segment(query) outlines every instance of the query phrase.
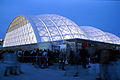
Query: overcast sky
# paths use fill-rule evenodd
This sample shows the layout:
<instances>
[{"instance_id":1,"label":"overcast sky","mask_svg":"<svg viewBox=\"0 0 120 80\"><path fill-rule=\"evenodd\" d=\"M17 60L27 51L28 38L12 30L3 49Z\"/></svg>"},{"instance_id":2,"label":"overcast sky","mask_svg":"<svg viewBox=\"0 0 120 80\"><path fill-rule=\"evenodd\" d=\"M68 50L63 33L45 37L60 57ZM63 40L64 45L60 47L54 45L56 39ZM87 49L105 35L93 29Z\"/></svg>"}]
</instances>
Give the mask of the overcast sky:
<instances>
[{"instance_id":1,"label":"overcast sky","mask_svg":"<svg viewBox=\"0 0 120 80\"><path fill-rule=\"evenodd\" d=\"M48 14L57 14L63 16L64 16L70 19L80 26L92 26L102 30L106 32L109 32L114 34L120 37L120 35L118 35L120 32L120 1L114 0L115 1L109 0L74 0L0 0L0 38L4 39L5 35L5 34L10 23L16 16L23 15L31 15Z\"/></svg>"}]
</instances>

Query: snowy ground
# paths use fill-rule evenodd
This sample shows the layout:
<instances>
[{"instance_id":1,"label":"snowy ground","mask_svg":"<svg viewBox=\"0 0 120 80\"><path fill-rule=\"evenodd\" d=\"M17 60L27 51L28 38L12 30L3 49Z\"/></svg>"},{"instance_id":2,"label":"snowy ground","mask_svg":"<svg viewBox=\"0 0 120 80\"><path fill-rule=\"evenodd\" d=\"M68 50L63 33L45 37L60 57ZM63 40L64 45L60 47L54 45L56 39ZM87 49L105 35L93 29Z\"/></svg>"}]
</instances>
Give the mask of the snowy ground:
<instances>
[{"instance_id":1,"label":"snowy ground","mask_svg":"<svg viewBox=\"0 0 120 80\"><path fill-rule=\"evenodd\" d=\"M79 72L79 76L77 77L73 77L74 73L75 75L76 70L76 66L72 66L66 65L65 69L67 70L63 71L59 69L58 68L58 64L54 64L54 65L49 67L48 69L43 69L37 68L34 66L30 64L32 63L22 63L20 64L23 72L25 73L23 74L21 74L17 76L12 75L8 76L4 77L6 76L3 76L3 75L5 68L3 64L1 62L0 65L0 80L95 80L95 75L94 71L89 73L88 69L83 69L80 65L78 69L80 70L78 70Z\"/></svg>"}]
</instances>

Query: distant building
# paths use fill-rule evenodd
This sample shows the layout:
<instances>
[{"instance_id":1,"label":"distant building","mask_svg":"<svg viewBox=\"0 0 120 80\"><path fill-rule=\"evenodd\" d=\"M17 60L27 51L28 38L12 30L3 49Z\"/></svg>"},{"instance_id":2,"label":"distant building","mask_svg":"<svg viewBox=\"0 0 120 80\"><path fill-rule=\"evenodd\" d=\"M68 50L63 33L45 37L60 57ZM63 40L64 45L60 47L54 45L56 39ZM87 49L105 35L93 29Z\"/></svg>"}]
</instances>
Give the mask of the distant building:
<instances>
[{"instance_id":1,"label":"distant building","mask_svg":"<svg viewBox=\"0 0 120 80\"><path fill-rule=\"evenodd\" d=\"M0 47L3 47L3 41L4 40L0 39Z\"/></svg>"},{"instance_id":2,"label":"distant building","mask_svg":"<svg viewBox=\"0 0 120 80\"><path fill-rule=\"evenodd\" d=\"M53 14L43 14L45 15L27 16L19 16L14 19L9 26L8 31L7 29L6 35L4 41L3 47L18 47L16 46L25 47L25 46L30 47L26 49L34 48L49 48L55 46L60 45L64 43L67 45L71 45L71 47L75 47L79 45L85 40L91 43L91 41L96 42L100 42L110 44L120 45L120 38L110 33L104 32L103 31L93 27L89 26L79 26L72 21L65 17ZM77 45L76 43L77 41Z\"/></svg>"}]
</instances>

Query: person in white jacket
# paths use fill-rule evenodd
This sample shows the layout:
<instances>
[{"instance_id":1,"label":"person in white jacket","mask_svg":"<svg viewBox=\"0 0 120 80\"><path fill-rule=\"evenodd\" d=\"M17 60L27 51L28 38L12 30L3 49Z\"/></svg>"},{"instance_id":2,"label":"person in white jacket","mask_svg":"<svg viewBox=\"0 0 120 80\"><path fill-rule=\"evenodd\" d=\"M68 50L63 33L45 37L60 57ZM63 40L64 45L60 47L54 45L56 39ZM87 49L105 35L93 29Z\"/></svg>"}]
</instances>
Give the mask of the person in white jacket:
<instances>
[{"instance_id":1,"label":"person in white jacket","mask_svg":"<svg viewBox=\"0 0 120 80\"><path fill-rule=\"evenodd\" d=\"M17 58L17 56L15 52L11 50L8 51L3 54L3 62L6 66L5 65L6 68L5 69L4 76L8 76L8 72L9 70L9 74L12 75L18 75L17 71L18 72L19 70L19 73L23 73L20 68Z\"/></svg>"},{"instance_id":2,"label":"person in white jacket","mask_svg":"<svg viewBox=\"0 0 120 80\"><path fill-rule=\"evenodd\" d=\"M43 62L42 67L43 68L47 68L48 66L48 56L47 55L48 53L45 49L42 55Z\"/></svg>"},{"instance_id":3,"label":"person in white jacket","mask_svg":"<svg viewBox=\"0 0 120 80\"><path fill-rule=\"evenodd\" d=\"M8 70L9 72L9 74L13 74L13 66L14 62L12 56L12 52L10 52L6 51L3 55L3 63L4 63L6 68L5 69L4 76L7 76L8 74Z\"/></svg>"}]
</instances>

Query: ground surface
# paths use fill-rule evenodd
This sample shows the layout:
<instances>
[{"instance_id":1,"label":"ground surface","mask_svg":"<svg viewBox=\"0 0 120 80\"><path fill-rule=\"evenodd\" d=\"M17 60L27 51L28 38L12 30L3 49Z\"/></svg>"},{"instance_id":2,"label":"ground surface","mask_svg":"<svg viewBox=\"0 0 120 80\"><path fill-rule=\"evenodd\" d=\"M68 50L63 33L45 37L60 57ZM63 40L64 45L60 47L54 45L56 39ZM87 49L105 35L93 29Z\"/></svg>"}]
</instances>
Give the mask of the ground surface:
<instances>
[{"instance_id":1,"label":"ground surface","mask_svg":"<svg viewBox=\"0 0 120 80\"><path fill-rule=\"evenodd\" d=\"M74 66L66 65L65 66L65 71L63 71L59 69L58 68L58 64L55 64L46 69L41 69L36 66L34 66L30 63L20 63L21 68L24 73L25 74L20 74L17 76L11 75L7 76L3 76L5 69L5 64L4 64L0 62L0 80L95 80L96 78L96 72L100 69L97 69L97 64L91 64L91 68L87 69L83 69L80 64L78 67L78 77L74 77L74 73L75 74L77 70L75 64ZM115 63L115 62L110 64L108 68L108 70L110 74L111 80L120 80L120 60L119 61ZM116 79L116 75L119 78L119 79Z\"/></svg>"},{"instance_id":2,"label":"ground surface","mask_svg":"<svg viewBox=\"0 0 120 80\"><path fill-rule=\"evenodd\" d=\"M58 68L58 64L53 64L55 65L51 66L47 69L41 69L36 67L32 65L30 64L32 63L21 63L20 65L24 73L25 74L21 74L17 76L11 75L4 77L6 76L3 76L4 71L5 69L5 65L1 63L0 64L0 80L95 80L95 75L94 71L90 71L90 73L88 69L83 69L79 64L78 70L79 68L78 73L79 71L78 77L73 77L73 76L76 72L76 66L71 66L67 65L66 68L66 69L67 70L63 71L59 69Z\"/></svg>"}]
</instances>

